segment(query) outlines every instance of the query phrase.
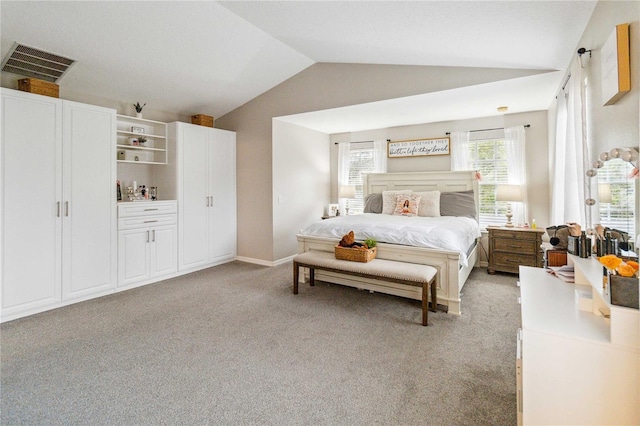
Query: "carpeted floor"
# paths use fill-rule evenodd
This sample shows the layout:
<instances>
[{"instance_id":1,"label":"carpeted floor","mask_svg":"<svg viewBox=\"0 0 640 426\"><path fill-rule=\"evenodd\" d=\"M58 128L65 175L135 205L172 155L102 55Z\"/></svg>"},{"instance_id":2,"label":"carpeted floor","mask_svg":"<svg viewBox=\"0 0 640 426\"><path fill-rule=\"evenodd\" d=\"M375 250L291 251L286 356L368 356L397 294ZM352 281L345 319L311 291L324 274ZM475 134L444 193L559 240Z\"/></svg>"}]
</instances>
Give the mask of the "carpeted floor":
<instances>
[{"instance_id":1,"label":"carpeted floor","mask_svg":"<svg viewBox=\"0 0 640 426\"><path fill-rule=\"evenodd\" d=\"M475 269L464 287L461 317L430 312L430 327L420 326L420 302L320 282L314 288L303 284L298 295L291 294L291 264L270 268L235 262L203 271L3 324L1 328L1 424L6 425L40 424L133 425L249 424L414 425L512 425L516 423L515 344L520 318L515 275L487 275L485 269Z\"/></svg>"}]
</instances>

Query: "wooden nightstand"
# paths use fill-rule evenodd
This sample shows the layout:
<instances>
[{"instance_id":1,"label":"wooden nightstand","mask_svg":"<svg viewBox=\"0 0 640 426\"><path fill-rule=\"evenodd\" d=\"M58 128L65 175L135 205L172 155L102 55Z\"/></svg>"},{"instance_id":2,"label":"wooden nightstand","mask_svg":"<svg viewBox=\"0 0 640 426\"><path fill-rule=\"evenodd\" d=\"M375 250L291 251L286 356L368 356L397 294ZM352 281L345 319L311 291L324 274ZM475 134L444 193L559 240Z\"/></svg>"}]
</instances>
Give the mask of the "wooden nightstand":
<instances>
[{"instance_id":1,"label":"wooden nightstand","mask_svg":"<svg viewBox=\"0 0 640 426\"><path fill-rule=\"evenodd\" d=\"M544 229L492 227L487 227L489 244L489 252L488 273L492 274L499 271L519 274L519 265L537 267L542 267L542 257L540 248L542 241L542 236L545 231Z\"/></svg>"}]
</instances>

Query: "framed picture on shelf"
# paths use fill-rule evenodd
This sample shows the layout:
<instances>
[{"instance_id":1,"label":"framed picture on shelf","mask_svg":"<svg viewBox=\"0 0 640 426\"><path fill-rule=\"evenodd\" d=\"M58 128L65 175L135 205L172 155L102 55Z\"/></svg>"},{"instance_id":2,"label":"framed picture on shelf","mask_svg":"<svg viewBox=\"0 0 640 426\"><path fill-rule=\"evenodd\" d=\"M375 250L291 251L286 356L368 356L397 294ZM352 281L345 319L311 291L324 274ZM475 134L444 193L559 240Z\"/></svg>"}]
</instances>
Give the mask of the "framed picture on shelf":
<instances>
[{"instance_id":1,"label":"framed picture on shelf","mask_svg":"<svg viewBox=\"0 0 640 426\"><path fill-rule=\"evenodd\" d=\"M339 208L339 204L329 204L327 208L327 215L330 216L336 216Z\"/></svg>"},{"instance_id":2,"label":"framed picture on shelf","mask_svg":"<svg viewBox=\"0 0 640 426\"><path fill-rule=\"evenodd\" d=\"M145 129L142 127L132 126L131 128L131 132L137 134L143 134L145 133Z\"/></svg>"}]
</instances>

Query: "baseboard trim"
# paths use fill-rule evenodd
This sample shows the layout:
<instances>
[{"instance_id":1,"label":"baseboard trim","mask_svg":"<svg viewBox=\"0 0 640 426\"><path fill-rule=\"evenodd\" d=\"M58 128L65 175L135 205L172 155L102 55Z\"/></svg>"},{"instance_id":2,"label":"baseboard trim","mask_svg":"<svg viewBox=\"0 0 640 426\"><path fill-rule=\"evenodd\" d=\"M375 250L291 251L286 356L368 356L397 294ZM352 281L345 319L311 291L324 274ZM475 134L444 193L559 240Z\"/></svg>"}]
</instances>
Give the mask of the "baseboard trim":
<instances>
[{"instance_id":1,"label":"baseboard trim","mask_svg":"<svg viewBox=\"0 0 640 426\"><path fill-rule=\"evenodd\" d=\"M260 259L251 258L247 257L239 256L235 259L238 261L255 264L263 266L274 267L290 262L295 257L295 253L294 255L274 261L268 261Z\"/></svg>"}]
</instances>

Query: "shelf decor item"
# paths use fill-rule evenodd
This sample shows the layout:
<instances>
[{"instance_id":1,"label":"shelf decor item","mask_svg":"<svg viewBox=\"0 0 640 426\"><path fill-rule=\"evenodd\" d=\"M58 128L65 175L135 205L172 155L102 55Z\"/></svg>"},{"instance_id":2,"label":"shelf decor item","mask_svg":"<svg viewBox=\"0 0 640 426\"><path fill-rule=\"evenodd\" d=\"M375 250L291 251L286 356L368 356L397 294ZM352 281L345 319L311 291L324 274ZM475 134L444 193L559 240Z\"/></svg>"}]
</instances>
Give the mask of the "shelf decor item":
<instances>
[{"instance_id":1,"label":"shelf decor item","mask_svg":"<svg viewBox=\"0 0 640 426\"><path fill-rule=\"evenodd\" d=\"M32 93L56 98L59 98L59 87L57 84L42 80L33 78L18 79L18 90Z\"/></svg>"},{"instance_id":2,"label":"shelf decor item","mask_svg":"<svg viewBox=\"0 0 640 426\"><path fill-rule=\"evenodd\" d=\"M199 114L195 115L191 115L191 123L194 124L209 127L214 127L214 117L205 115L203 114Z\"/></svg>"},{"instance_id":3,"label":"shelf decor item","mask_svg":"<svg viewBox=\"0 0 640 426\"><path fill-rule=\"evenodd\" d=\"M133 104L136 111L136 118L142 118L142 112L143 108L146 106L146 102L144 105L140 105L140 103L138 102L134 104Z\"/></svg>"}]
</instances>

